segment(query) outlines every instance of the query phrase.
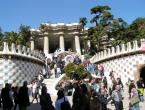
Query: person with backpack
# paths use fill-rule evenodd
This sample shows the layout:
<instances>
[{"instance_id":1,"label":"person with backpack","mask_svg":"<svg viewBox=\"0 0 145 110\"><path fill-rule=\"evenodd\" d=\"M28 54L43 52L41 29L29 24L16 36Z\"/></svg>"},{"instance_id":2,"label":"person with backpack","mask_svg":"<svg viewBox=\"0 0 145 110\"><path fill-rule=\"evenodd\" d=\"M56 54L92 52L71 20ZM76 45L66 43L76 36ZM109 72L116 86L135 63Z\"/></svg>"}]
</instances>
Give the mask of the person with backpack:
<instances>
[{"instance_id":1,"label":"person with backpack","mask_svg":"<svg viewBox=\"0 0 145 110\"><path fill-rule=\"evenodd\" d=\"M55 108L56 106L55 110L71 110L71 107L69 102L67 98L68 97L65 97L63 89L59 89L61 90L58 90L57 95L58 96L56 101L55 104Z\"/></svg>"}]
</instances>

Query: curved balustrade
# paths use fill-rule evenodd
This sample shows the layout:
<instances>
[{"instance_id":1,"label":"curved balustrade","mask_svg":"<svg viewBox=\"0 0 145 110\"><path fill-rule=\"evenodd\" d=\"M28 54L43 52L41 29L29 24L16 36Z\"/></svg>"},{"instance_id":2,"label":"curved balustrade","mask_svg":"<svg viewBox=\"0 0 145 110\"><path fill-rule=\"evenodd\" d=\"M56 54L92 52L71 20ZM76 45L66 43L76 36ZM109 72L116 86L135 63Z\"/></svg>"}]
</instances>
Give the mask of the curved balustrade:
<instances>
[{"instance_id":1,"label":"curved balustrade","mask_svg":"<svg viewBox=\"0 0 145 110\"><path fill-rule=\"evenodd\" d=\"M9 46L7 42L4 42L3 49L3 51L0 51L0 56L6 55L17 56L26 58L36 60L42 62L46 61L45 60L45 54L41 52L36 50L32 51L31 52L30 48L26 48L25 46L19 45L16 46L13 42L11 45L11 48L9 48Z\"/></svg>"},{"instance_id":2,"label":"curved balustrade","mask_svg":"<svg viewBox=\"0 0 145 110\"><path fill-rule=\"evenodd\" d=\"M145 49L145 43L144 45L145 39L141 39L138 43L137 40L133 41L134 42L129 42L126 44L117 45L116 47L112 47L97 53L89 60L93 63L95 63L106 60L117 57L124 55L136 54L134 53L139 52L143 52Z\"/></svg>"}]
</instances>

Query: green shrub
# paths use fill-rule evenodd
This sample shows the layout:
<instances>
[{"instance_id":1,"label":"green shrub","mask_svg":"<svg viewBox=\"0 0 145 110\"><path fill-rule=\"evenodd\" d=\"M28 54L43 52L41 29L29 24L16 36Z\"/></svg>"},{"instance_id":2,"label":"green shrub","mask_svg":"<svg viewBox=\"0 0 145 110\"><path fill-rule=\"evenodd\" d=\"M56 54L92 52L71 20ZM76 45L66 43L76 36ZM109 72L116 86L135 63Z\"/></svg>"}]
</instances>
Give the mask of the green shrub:
<instances>
[{"instance_id":1,"label":"green shrub","mask_svg":"<svg viewBox=\"0 0 145 110\"><path fill-rule=\"evenodd\" d=\"M70 63L65 66L64 71L66 75L66 76L71 78L75 72L76 75L77 73L78 78L81 79L85 79L83 78L87 77L88 74L87 73L84 68L83 64L77 65L74 64L74 63Z\"/></svg>"},{"instance_id":2,"label":"green shrub","mask_svg":"<svg viewBox=\"0 0 145 110\"><path fill-rule=\"evenodd\" d=\"M64 71L67 77L71 77L75 71L76 69L76 67L74 63L70 63L66 65L64 69Z\"/></svg>"},{"instance_id":3,"label":"green shrub","mask_svg":"<svg viewBox=\"0 0 145 110\"><path fill-rule=\"evenodd\" d=\"M77 73L80 79L84 79L87 75L87 74L84 69L84 67L81 63L80 65L77 65L75 72L76 73Z\"/></svg>"}]
</instances>

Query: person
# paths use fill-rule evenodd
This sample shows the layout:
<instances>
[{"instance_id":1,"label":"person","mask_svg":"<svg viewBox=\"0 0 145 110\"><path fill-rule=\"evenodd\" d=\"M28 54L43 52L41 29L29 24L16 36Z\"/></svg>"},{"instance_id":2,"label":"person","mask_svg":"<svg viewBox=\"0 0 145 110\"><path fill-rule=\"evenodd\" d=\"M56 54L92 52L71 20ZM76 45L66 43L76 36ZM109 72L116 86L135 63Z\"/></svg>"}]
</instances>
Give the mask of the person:
<instances>
[{"instance_id":1,"label":"person","mask_svg":"<svg viewBox=\"0 0 145 110\"><path fill-rule=\"evenodd\" d=\"M37 81L33 82L32 87L32 96L33 98L31 103L33 103L34 99L35 101L35 98L38 104L38 98L39 92L39 88L36 82Z\"/></svg>"},{"instance_id":2,"label":"person","mask_svg":"<svg viewBox=\"0 0 145 110\"><path fill-rule=\"evenodd\" d=\"M139 97L138 92L134 83L131 83L130 87L131 91L130 96L130 102L131 100L131 99L137 97L138 98ZM131 104L131 101L130 104L130 109L133 110L140 110L139 105L139 99L138 102L134 103L136 104Z\"/></svg>"},{"instance_id":3,"label":"person","mask_svg":"<svg viewBox=\"0 0 145 110\"><path fill-rule=\"evenodd\" d=\"M5 85L5 89L4 87L1 91L1 96L3 108L3 110L11 110L13 106L13 101L12 96L11 92L12 94L11 89L11 85L7 83Z\"/></svg>"},{"instance_id":4,"label":"person","mask_svg":"<svg viewBox=\"0 0 145 110\"><path fill-rule=\"evenodd\" d=\"M101 104L101 110L107 110L107 90L106 92L105 88L101 88L100 93L99 99L101 100L99 100Z\"/></svg>"},{"instance_id":5,"label":"person","mask_svg":"<svg viewBox=\"0 0 145 110\"><path fill-rule=\"evenodd\" d=\"M120 89L121 89L120 86L121 85L116 85L115 87L115 91L114 89L111 96L112 97L115 107L116 110L123 110L123 104L122 99L123 101L122 96Z\"/></svg>"},{"instance_id":6,"label":"person","mask_svg":"<svg viewBox=\"0 0 145 110\"><path fill-rule=\"evenodd\" d=\"M43 86L41 90L40 100L41 110L55 110L54 106L52 105L52 101L49 93L47 93L47 89L46 86Z\"/></svg>"},{"instance_id":7,"label":"person","mask_svg":"<svg viewBox=\"0 0 145 110\"><path fill-rule=\"evenodd\" d=\"M56 107L55 110L63 110L64 107L62 107L62 103L67 102L68 105L67 105L67 108L70 108L66 110L70 110L71 109L70 104L68 100L67 97L65 97L65 95L64 95L64 90L63 89L58 90L58 92L57 92L57 100L55 101L55 106ZM68 107L69 106L69 107Z\"/></svg>"},{"instance_id":8,"label":"person","mask_svg":"<svg viewBox=\"0 0 145 110\"><path fill-rule=\"evenodd\" d=\"M122 78L117 78L117 84L120 85L121 89L122 91L124 87L122 82L121 79Z\"/></svg>"},{"instance_id":9,"label":"person","mask_svg":"<svg viewBox=\"0 0 145 110\"><path fill-rule=\"evenodd\" d=\"M141 76L140 78L137 82L138 91L139 97L141 102L144 102L144 85L143 78Z\"/></svg>"},{"instance_id":10,"label":"person","mask_svg":"<svg viewBox=\"0 0 145 110\"><path fill-rule=\"evenodd\" d=\"M27 84L27 81L24 81L23 84L22 88L21 86L19 92L18 91L19 104L19 110L27 110L27 106L31 105L30 104L29 96Z\"/></svg>"},{"instance_id":11,"label":"person","mask_svg":"<svg viewBox=\"0 0 145 110\"><path fill-rule=\"evenodd\" d=\"M16 86L17 87L13 87L13 91L14 103L14 109L12 110L16 110L18 103L19 99L18 101L18 87Z\"/></svg>"},{"instance_id":12,"label":"person","mask_svg":"<svg viewBox=\"0 0 145 110\"><path fill-rule=\"evenodd\" d=\"M106 76L105 78L104 76L103 81L105 88L107 88L108 84Z\"/></svg>"}]
</instances>

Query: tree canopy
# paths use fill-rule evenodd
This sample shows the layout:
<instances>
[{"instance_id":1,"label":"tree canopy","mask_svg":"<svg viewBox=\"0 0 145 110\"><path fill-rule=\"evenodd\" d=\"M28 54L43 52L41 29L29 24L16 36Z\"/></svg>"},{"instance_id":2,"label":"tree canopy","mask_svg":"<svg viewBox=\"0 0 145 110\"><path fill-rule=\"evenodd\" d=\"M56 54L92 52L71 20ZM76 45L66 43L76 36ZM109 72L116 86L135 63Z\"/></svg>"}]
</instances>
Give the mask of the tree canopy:
<instances>
[{"instance_id":1,"label":"tree canopy","mask_svg":"<svg viewBox=\"0 0 145 110\"><path fill-rule=\"evenodd\" d=\"M126 21L121 18L115 18L113 14L109 11L112 9L108 6L95 6L90 9L90 14L93 16L90 21L91 23L95 23L95 26L90 26L86 33L87 33L87 40L90 40L91 42L91 48L90 50L97 52L101 50L102 50L102 43L105 35L106 36L107 36L108 42L107 40L109 46L114 46L118 45L122 43L125 43L130 41L137 40L144 38L145 38L145 18L142 18L140 17L136 19L129 25L126 22ZM88 22L85 22L85 26L86 24ZM86 19L88 18L83 17Z\"/></svg>"}]
</instances>

